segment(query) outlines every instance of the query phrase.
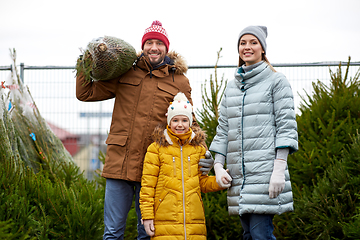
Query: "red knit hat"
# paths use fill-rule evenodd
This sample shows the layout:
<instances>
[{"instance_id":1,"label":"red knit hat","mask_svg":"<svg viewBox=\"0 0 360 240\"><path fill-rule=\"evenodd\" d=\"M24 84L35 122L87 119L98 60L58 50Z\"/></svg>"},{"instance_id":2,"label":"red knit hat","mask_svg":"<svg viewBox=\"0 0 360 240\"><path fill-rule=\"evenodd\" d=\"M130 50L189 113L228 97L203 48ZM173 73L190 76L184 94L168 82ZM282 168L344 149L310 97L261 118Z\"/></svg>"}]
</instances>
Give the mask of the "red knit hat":
<instances>
[{"instance_id":1,"label":"red knit hat","mask_svg":"<svg viewBox=\"0 0 360 240\"><path fill-rule=\"evenodd\" d=\"M145 30L141 43L141 48L143 49L144 44L147 40L152 39L156 39L162 41L165 45L167 49L168 52L169 50L169 43L168 36L166 30L162 27L162 23L160 21L156 20L155 20L149 28L145 29Z\"/></svg>"}]
</instances>

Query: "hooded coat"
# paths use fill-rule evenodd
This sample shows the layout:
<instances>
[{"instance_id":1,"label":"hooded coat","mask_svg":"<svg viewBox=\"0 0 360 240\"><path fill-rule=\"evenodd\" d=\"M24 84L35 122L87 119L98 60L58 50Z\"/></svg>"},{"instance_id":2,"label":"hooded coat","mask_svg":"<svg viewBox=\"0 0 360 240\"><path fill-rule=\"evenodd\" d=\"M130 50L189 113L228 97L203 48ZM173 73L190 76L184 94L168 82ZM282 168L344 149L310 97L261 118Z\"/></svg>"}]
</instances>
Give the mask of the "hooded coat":
<instances>
[{"instance_id":1,"label":"hooded coat","mask_svg":"<svg viewBox=\"0 0 360 240\"><path fill-rule=\"evenodd\" d=\"M166 122L166 118L165 114L170 103L178 92L183 92L192 104L191 89L188 78L184 75L187 71L187 66L183 58L178 54L174 52L169 52L166 56L167 63L155 69L154 70L147 58L141 55L131 69L119 77L108 81L94 81L90 82L86 81L82 73L77 74L76 87L76 97L81 101L100 101L115 98L110 131L106 141L107 147L105 162L102 174L104 178L123 179L123 180L140 182L141 180L143 161L147 148L152 142L151 135L155 127L160 123Z\"/></svg>"},{"instance_id":2,"label":"hooded coat","mask_svg":"<svg viewBox=\"0 0 360 240\"><path fill-rule=\"evenodd\" d=\"M202 145L205 139L205 133L198 127L192 126L193 133L188 139L185 144L181 145L179 139L175 136L171 134L163 127L158 127L153 131L154 142L149 147L145 156L143 174L141 183L140 198L140 204L141 214L143 219L154 219L155 233L153 240L163 239L206 240L206 231L204 207L202 202L201 193L212 192L222 190L216 182L215 176L202 175L199 166L199 159L205 157L206 148Z\"/></svg>"},{"instance_id":3,"label":"hooded coat","mask_svg":"<svg viewBox=\"0 0 360 240\"><path fill-rule=\"evenodd\" d=\"M204 157L206 150L202 143L205 138L204 132L198 127L192 127L193 133L188 139L185 144L180 145L179 140L176 136L168 133L167 129L159 127L154 130L154 142L149 147L145 157L142 181L141 183L142 187L140 193L140 208L143 219L154 219L155 235L152 239L155 240L163 239L206 240L207 233L206 230L204 209L201 196L201 192L210 192L222 190L216 182L215 176L202 175L198 165L200 158Z\"/></svg>"},{"instance_id":4,"label":"hooded coat","mask_svg":"<svg viewBox=\"0 0 360 240\"><path fill-rule=\"evenodd\" d=\"M298 140L297 127L293 96L291 86L283 74L272 71L266 62L264 62L249 72L244 73L241 67L235 70L235 79L228 82L221 104L219 122L217 133L210 146L210 150L226 156L226 164L232 179L232 186L227 190L228 210L230 215L242 215L247 213L264 214L279 214L293 210L293 199L289 171L285 169L285 187L283 191L278 197L270 199L268 190L277 148L290 148L290 154L298 149Z\"/></svg>"}]
</instances>

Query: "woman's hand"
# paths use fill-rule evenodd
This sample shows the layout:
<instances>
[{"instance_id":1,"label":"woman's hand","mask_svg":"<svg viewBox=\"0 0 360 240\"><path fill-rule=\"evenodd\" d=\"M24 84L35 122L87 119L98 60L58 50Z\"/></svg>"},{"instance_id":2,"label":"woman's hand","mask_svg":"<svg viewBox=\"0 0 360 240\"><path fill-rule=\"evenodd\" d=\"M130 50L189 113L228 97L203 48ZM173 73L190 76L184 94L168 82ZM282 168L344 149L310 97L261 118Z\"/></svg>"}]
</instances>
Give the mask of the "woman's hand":
<instances>
[{"instance_id":1,"label":"woman's hand","mask_svg":"<svg viewBox=\"0 0 360 240\"><path fill-rule=\"evenodd\" d=\"M221 188L229 188L231 185L232 178L231 177L228 173L229 170L227 168L226 170L224 169L222 164L220 163L215 163L214 168L216 177L216 181Z\"/></svg>"},{"instance_id":2,"label":"woman's hand","mask_svg":"<svg viewBox=\"0 0 360 240\"><path fill-rule=\"evenodd\" d=\"M269 185L269 197L271 198L275 198L284 190L285 184L285 170L287 165L287 161L280 159L275 159L274 162L273 173L272 173Z\"/></svg>"}]
</instances>

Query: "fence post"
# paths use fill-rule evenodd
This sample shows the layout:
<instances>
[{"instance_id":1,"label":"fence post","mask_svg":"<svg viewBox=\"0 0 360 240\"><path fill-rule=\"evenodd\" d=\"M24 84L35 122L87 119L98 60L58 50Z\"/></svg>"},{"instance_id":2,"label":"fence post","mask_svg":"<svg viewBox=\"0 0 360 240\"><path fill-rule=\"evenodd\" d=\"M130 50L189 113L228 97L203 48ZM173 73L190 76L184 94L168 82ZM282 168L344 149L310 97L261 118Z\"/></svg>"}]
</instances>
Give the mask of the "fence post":
<instances>
[{"instance_id":1,"label":"fence post","mask_svg":"<svg viewBox=\"0 0 360 240\"><path fill-rule=\"evenodd\" d=\"M20 63L20 78L22 82L23 84L24 82L24 63Z\"/></svg>"}]
</instances>

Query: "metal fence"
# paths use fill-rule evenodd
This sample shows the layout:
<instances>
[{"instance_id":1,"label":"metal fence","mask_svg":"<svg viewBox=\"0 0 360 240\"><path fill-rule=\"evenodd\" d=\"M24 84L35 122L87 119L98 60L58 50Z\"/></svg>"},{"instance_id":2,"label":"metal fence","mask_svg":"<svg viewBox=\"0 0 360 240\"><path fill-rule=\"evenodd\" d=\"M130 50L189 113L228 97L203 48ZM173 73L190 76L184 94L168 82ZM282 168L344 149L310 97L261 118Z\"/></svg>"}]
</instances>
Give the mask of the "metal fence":
<instances>
[{"instance_id":1,"label":"metal fence","mask_svg":"<svg viewBox=\"0 0 360 240\"><path fill-rule=\"evenodd\" d=\"M104 149L104 141L109 130L111 120L111 116L114 100L108 100L100 102L81 102L76 99L75 94L75 70L74 66L63 67L59 66L26 66L22 62L18 68L20 76L26 86L28 86L32 96L43 118L51 124L56 126L68 132L79 136L77 143L80 150L74 158L77 161L85 161L85 165L78 162L81 168L85 171L89 178L92 178L92 170L99 166L98 160L96 160L99 150ZM340 62L321 62L319 63L293 64L273 64L274 68L278 71L283 73L288 79L293 89L296 111L297 112L302 101L301 97L307 93L311 95L312 91L312 83L318 80L326 84L330 84L330 75L329 70L337 72ZM214 66L190 66L187 73L192 89L192 95L195 111L202 108L201 89L206 80L210 80L210 77L214 78ZM225 81L233 78L236 66L217 66L217 77L219 82L222 78ZM11 66L0 67L0 82L6 81L10 77ZM354 76L360 67L360 62L350 62L349 76ZM345 72L347 62L342 62L342 71ZM83 154L80 154L82 149L86 149Z\"/></svg>"}]
</instances>

